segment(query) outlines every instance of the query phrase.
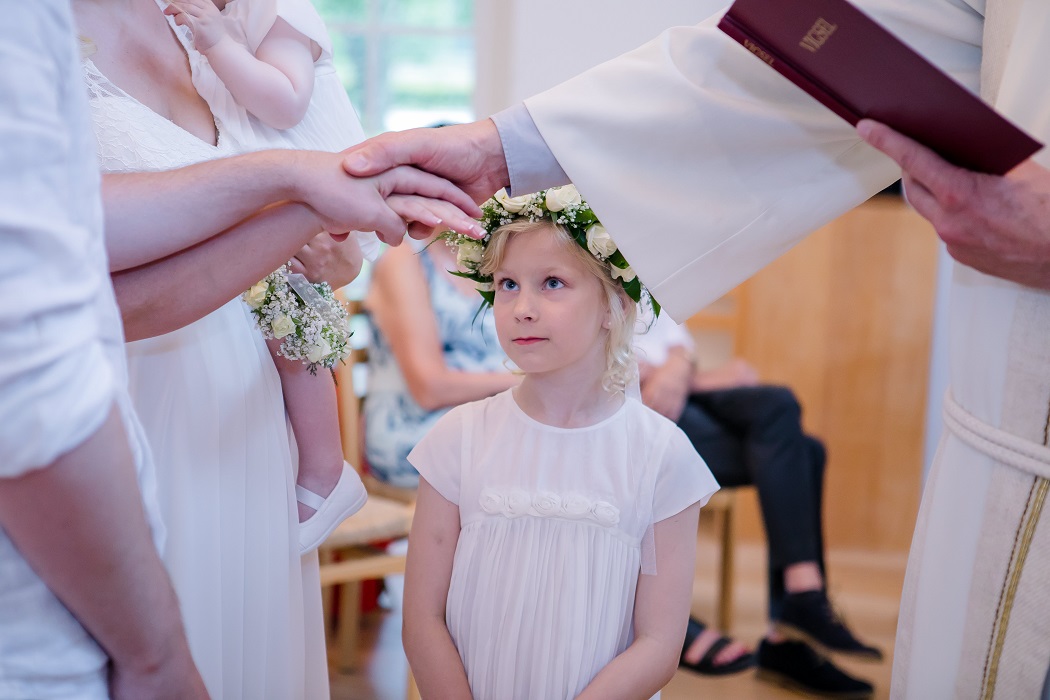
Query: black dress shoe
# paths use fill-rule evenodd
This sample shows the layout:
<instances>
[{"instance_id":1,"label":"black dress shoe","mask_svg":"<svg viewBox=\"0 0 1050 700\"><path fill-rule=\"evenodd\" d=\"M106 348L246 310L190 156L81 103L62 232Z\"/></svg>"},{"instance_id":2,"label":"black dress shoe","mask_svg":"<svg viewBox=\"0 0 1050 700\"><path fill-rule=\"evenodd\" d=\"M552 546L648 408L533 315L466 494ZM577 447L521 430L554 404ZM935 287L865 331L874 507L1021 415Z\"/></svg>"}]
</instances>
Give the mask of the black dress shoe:
<instances>
[{"instance_id":1,"label":"black dress shoe","mask_svg":"<svg viewBox=\"0 0 1050 700\"><path fill-rule=\"evenodd\" d=\"M760 644L757 654L757 677L762 680L814 696L844 700L861 700L873 697L873 687L870 683L848 675L803 642L789 641L774 644L764 639Z\"/></svg>"},{"instance_id":2,"label":"black dress shoe","mask_svg":"<svg viewBox=\"0 0 1050 700\"><path fill-rule=\"evenodd\" d=\"M789 638L807 642L824 654L838 653L849 655L861 660L878 662L884 658L881 650L858 640L834 611L824 590L796 593L785 595L780 616L776 623L777 630Z\"/></svg>"}]
</instances>

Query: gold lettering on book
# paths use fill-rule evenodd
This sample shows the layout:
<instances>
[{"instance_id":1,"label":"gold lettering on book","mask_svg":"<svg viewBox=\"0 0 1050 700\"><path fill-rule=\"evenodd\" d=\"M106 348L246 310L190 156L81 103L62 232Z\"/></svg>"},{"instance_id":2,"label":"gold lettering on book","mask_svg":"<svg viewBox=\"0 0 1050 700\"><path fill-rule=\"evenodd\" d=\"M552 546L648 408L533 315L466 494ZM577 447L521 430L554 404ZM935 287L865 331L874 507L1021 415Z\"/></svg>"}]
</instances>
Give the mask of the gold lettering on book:
<instances>
[{"instance_id":1,"label":"gold lettering on book","mask_svg":"<svg viewBox=\"0 0 1050 700\"><path fill-rule=\"evenodd\" d=\"M744 39L743 44L745 48L746 48L763 61L772 66L774 61L773 56L748 39Z\"/></svg>"},{"instance_id":2,"label":"gold lettering on book","mask_svg":"<svg viewBox=\"0 0 1050 700\"><path fill-rule=\"evenodd\" d=\"M837 28L837 25L832 24L823 18L818 18L802 39L799 44L803 48L815 54Z\"/></svg>"}]
</instances>

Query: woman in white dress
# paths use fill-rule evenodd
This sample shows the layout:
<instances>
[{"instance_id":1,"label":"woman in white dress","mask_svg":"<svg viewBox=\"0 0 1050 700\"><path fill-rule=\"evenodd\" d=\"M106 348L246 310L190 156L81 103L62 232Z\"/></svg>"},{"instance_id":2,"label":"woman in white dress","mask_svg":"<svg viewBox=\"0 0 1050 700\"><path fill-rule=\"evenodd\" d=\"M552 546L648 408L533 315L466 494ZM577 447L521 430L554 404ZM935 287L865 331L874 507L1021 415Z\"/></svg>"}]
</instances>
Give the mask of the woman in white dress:
<instances>
[{"instance_id":1,"label":"woman in white dress","mask_svg":"<svg viewBox=\"0 0 1050 700\"><path fill-rule=\"evenodd\" d=\"M127 199L129 187L142 206L156 208L157 230L135 228L131 237L118 208L107 223L107 247L129 339L143 339L128 345L131 393L155 452L162 514L168 530L166 561L180 599L192 653L214 698L323 698L328 697L316 557L298 557L291 457L280 388L274 365L238 293L281 263L325 225L336 231L375 225L390 235L404 230L402 203L386 198L388 212L382 213L381 182L365 188L341 172L336 155L300 154L286 158L261 154L243 159L268 168L245 177L241 164L215 164L160 176L110 179L108 200ZM164 171L233 154L236 149L192 86L185 35L163 16L164 2L151 0L79 0L75 5L85 56L84 71L101 164L106 173ZM211 198L212 214L202 214L194 199L187 203L183 232L169 220L173 184L200 199ZM272 208L213 238L197 234L204 218L217 234L269 202L291 198L304 203ZM191 190L196 180L207 181L207 196ZM158 288L169 292L169 304L158 297ZM395 185L396 190L410 194L421 190ZM429 175L402 173L410 180ZM343 218L345 206L358 212ZM148 180L160 193L142 187Z\"/></svg>"},{"instance_id":2,"label":"woman in white dress","mask_svg":"<svg viewBox=\"0 0 1050 700\"><path fill-rule=\"evenodd\" d=\"M290 449L279 380L269 353L242 300L237 297L207 316L174 332L127 344L131 393L155 453L162 514L169 531L165 560L178 593L194 659L213 698L322 698L328 696L316 556L299 559ZM200 108L191 115L173 108L169 120L146 104L165 104L154 94L142 93L145 104L108 79L90 55L83 64L103 172L166 170L236 153L236 147ZM163 54L181 59L164 71L183 71L182 89L190 82L184 48L175 42L181 30L169 28L160 2L149 8L169 41ZM99 43L98 63L113 55Z\"/></svg>"}]
</instances>

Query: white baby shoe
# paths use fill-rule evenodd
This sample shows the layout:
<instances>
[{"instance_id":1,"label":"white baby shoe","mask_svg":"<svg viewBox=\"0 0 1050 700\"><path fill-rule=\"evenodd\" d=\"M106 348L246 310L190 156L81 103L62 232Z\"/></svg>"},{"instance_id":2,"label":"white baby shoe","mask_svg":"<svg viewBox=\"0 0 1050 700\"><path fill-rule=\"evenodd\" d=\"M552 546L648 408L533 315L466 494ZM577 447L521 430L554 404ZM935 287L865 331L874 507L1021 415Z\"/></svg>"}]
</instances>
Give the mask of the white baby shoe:
<instances>
[{"instance_id":1,"label":"white baby shoe","mask_svg":"<svg viewBox=\"0 0 1050 700\"><path fill-rule=\"evenodd\" d=\"M298 501L315 510L314 514L299 525L299 538L300 554L304 555L316 549L347 518L362 508L367 500L367 492L356 470L348 463L344 461L343 472L330 494L325 498L297 484L295 490Z\"/></svg>"}]
</instances>

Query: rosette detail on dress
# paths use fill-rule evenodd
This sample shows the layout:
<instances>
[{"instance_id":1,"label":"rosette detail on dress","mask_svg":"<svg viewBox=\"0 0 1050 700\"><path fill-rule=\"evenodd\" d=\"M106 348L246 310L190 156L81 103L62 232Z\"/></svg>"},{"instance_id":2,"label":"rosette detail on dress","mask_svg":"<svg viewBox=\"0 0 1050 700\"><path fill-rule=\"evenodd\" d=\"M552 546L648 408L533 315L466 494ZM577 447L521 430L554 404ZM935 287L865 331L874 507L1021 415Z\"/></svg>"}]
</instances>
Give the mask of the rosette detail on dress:
<instances>
[{"instance_id":1,"label":"rosette detail on dress","mask_svg":"<svg viewBox=\"0 0 1050 700\"><path fill-rule=\"evenodd\" d=\"M577 520L590 520L604 527L612 527L620 522L620 509L607 501L575 493L560 494L546 491L533 492L510 488L506 489L486 488L480 494L479 503L482 510L491 515L501 515L508 518L516 518L526 515L545 518L561 518Z\"/></svg>"}]
</instances>

